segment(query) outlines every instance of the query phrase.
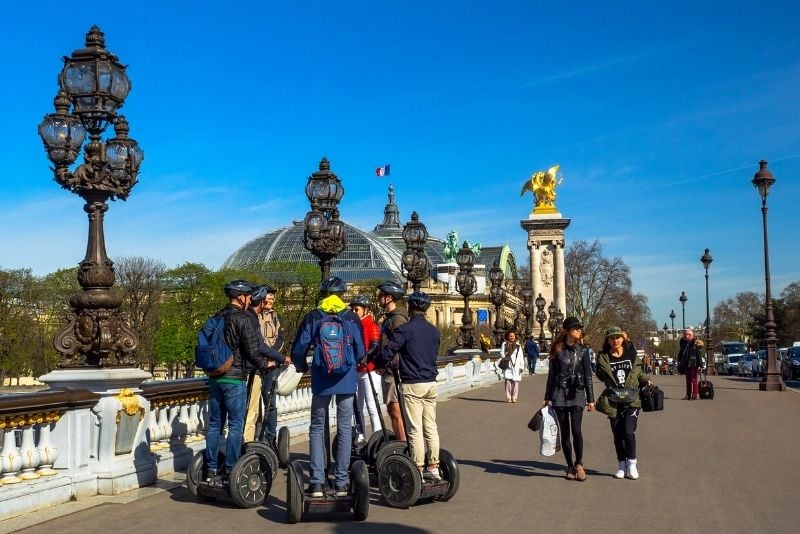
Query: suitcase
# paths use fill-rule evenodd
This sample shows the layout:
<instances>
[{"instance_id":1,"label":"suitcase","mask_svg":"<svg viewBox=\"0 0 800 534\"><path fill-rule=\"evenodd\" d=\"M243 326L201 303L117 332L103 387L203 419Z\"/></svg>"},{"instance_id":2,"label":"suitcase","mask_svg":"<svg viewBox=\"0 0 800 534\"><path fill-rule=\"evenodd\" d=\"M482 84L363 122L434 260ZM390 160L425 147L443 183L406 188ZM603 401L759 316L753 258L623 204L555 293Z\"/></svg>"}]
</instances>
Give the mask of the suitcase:
<instances>
[{"instance_id":1,"label":"suitcase","mask_svg":"<svg viewBox=\"0 0 800 534\"><path fill-rule=\"evenodd\" d=\"M704 379L699 382L699 398L703 399L714 400L714 387L711 381L707 380L704 375Z\"/></svg>"},{"instance_id":2,"label":"suitcase","mask_svg":"<svg viewBox=\"0 0 800 534\"><path fill-rule=\"evenodd\" d=\"M664 409L664 392L654 385L652 386L646 386L641 389L640 395L643 412L660 411Z\"/></svg>"}]
</instances>

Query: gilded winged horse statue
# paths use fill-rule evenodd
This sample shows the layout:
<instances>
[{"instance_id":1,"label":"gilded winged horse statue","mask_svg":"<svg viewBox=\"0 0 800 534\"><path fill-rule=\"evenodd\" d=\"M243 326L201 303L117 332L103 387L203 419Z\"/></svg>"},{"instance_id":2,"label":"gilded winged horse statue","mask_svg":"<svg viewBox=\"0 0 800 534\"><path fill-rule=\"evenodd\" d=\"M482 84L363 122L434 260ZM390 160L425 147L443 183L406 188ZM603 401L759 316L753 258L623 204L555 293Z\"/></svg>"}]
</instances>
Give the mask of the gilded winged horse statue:
<instances>
[{"instance_id":1,"label":"gilded winged horse statue","mask_svg":"<svg viewBox=\"0 0 800 534\"><path fill-rule=\"evenodd\" d=\"M554 202L556 197L555 188L564 180L559 171L560 165L555 165L546 171L536 171L531 176L523 185L521 192L521 196L528 191L532 192L535 198L535 204L533 213L542 213L544 214L557 213Z\"/></svg>"}]
</instances>

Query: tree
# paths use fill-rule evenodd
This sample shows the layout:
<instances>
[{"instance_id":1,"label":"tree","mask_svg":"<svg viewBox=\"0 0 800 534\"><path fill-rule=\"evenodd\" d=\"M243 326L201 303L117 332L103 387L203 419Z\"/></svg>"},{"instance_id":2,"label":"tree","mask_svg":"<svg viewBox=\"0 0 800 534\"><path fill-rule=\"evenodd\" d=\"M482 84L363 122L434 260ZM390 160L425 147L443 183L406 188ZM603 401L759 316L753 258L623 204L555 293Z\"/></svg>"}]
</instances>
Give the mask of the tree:
<instances>
[{"instance_id":1,"label":"tree","mask_svg":"<svg viewBox=\"0 0 800 534\"><path fill-rule=\"evenodd\" d=\"M721 341L726 340L747 342L751 334L753 319L758 313L763 313L763 296L753 292L741 292L730 298L721 301L714 307L712 329L714 339Z\"/></svg>"}]
</instances>

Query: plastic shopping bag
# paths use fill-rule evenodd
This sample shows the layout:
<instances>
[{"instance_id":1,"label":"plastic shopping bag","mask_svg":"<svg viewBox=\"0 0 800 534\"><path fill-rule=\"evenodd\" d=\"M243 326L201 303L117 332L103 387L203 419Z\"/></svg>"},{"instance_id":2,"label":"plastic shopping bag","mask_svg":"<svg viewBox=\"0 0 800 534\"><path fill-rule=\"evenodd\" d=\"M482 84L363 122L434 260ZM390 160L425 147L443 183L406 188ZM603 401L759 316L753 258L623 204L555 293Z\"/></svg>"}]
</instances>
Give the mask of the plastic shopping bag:
<instances>
[{"instance_id":1,"label":"plastic shopping bag","mask_svg":"<svg viewBox=\"0 0 800 534\"><path fill-rule=\"evenodd\" d=\"M543 422L540 434L540 454L544 456L551 456L560 450L559 435L559 430L557 421L553 409L545 405L541 410L543 418Z\"/></svg>"}]
</instances>

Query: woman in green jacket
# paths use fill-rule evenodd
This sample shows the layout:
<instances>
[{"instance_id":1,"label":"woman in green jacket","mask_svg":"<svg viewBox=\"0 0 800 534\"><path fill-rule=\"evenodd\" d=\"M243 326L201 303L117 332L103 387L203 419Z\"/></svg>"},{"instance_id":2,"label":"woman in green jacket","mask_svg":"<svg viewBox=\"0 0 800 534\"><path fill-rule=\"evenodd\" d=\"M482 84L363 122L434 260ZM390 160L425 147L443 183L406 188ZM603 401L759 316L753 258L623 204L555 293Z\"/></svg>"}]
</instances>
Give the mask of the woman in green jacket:
<instances>
[{"instance_id":1,"label":"woman in green jacket","mask_svg":"<svg viewBox=\"0 0 800 534\"><path fill-rule=\"evenodd\" d=\"M605 384L606 389L597 400L596 409L609 417L618 463L618 469L614 476L620 480L625 477L636 480L639 476L637 465L636 442L635 436L641 404L639 399L627 404L612 402L609 397L611 388L622 388L637 389L651 382L643 370L643 363L632 344L626 341L622 329L616 326L612 326L607 329L606 336L601 352L597 357L597 378Z\"/></svg>"}]
</instances>

